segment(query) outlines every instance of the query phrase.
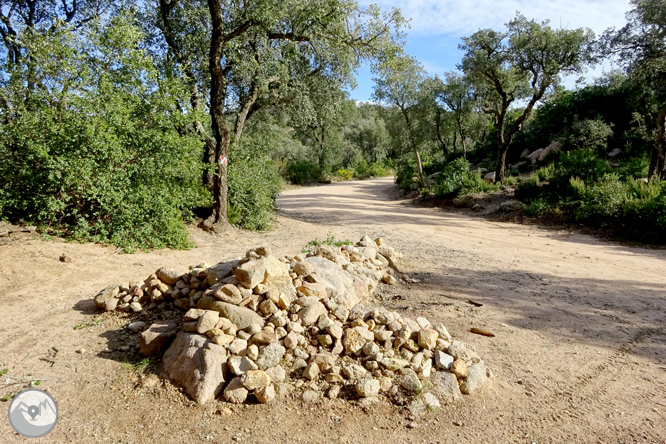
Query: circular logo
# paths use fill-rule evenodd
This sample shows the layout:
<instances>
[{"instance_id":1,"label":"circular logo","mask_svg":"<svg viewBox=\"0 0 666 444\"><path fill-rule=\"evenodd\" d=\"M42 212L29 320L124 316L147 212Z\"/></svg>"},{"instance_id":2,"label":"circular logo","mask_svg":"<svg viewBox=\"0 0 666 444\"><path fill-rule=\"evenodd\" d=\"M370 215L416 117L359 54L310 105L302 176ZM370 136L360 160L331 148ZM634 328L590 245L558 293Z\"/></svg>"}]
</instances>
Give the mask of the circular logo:
<instances>
[{"instance_id":1,"label":"circular logo","mask_svg":"<svg viewBox=\"0 0 666 444\"><path fill-rule=\"evenodd\" d=\"M9 407L9 421L13 428L21 435L28 438L38 438L46 435L54 428L58 418L58 411L56 402L49 394L41 390L35 389L29 389L21 392L14 397Z\"/></svg>"}]
</instances>

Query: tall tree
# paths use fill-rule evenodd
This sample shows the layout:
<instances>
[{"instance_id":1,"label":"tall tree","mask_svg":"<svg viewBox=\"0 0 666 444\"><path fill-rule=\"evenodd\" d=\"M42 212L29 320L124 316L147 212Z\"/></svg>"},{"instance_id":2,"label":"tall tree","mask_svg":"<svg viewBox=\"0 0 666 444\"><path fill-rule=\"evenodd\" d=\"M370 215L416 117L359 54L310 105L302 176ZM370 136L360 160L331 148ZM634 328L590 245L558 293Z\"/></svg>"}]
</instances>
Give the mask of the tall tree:
<instances>
[{"instance_id":1,"label":"tall tree","mask_svg":"<svg viewBox=\"0 0 666 444\"><path fill-rule=\"evenodd\" d=\"M311 70L331 77L346 76L358 66L361 60L373 57L396 44L397 31L402 25L403 20L398 10L384 16L376 7L362 9L352 0L296 0L282 1L268 0L241 3L221 0L208 0L208 7L211 19L211 34L209 54L210 96L210 112L215 142L215 158L217 162L217 171L213 191L215 202L212 215L205 221L208 226L225 227L227 220L227 164L232 143L232 130L227 119L229 109L243 109L243 104L228 103L236 99L231 92L231 83L237 73L246 72L248 66L254 66L255 55L244 51L250 41L254 41L266 48L276 44L283 46L277 54L309 63ZM244 97L254 100L255 94L249 94Z\"/></svg>"},{"instance_id":2,"label":"tall tree","mask_svg":"<svg viewBox=\"0 0 666 444\"><path fill-rule=\"evenodd\" d=\"M428 187L423 171L419 148L418 138L413 114L418 104L420 95L420 86L425 77L425 72L422 66L413 58L401 52L384 58L380 64L375 68L375 73L379 76L375 79L375 88L373 96L378 102L397 107L401 114L405 124L407 142L414 155L419 181L424 188Z\"/></svg>"},{"instance_id":3,"label":"tall tree","mask_svg":"<svg viewBox=\"0 0 666 444\"><path fill-rule=\"evenodd\" d=\"M476 100L472 83L465 77L458 73L448 71L445 75L445 80L442 88L438 95L438 97L450 111L455 121L457 131L460 138L463 149L465 159L467 155L467 139L470 127L473 125L472 116L475 110L475 104Z\"/></svg>"},{"instance_id":4,"label":"tall tree","mask_svg":"<svg viewBox=\"0 0 666 444\"><path fill-rule=\"evenodd\" d=\"M496 182L502 182L504 178L507 152L514 136L550 87L559 84L562 75L581 72L587 63L592 62L592 47L594 35L589 29L554 29L549 26L547 21L539 23L519 14L507 24L507 31L500 32L489 29L479 30L471 36L464 38L459 48L465 52L460 67L475 84L485 103L485 111L494 115L499 139L497 150L496 171ZM509 110L516 102L525 101L526 105L515 119L509 119Z\"/></svg>"},{"instance_id":5,"label":"tall tree","mask_svg":"<svg viewBox=\"0 0 666 444\"><path fill-rule=\"evenodd\" d=\"M666 15L663 0L632 0L633 9L627 14L628 24L618 31L610 30L604 35L608 52L617 53L621 61L625 63L628 73L636 85L640 86L642 91L642 113L647 127L653 135L654 140L650 150L649 178L666 178Z\"/></svg>"}]
</instances>

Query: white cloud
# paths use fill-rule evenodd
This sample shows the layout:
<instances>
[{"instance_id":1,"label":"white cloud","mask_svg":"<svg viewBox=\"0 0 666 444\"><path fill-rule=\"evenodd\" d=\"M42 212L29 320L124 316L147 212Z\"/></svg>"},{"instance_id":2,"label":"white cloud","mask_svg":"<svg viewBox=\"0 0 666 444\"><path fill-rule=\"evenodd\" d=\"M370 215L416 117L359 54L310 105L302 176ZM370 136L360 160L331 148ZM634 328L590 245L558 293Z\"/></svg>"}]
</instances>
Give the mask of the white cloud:
<instances>
[{"instance_id":1,"label":"white cloud","mask_svg":"<svg viewBox=\"0 0 666 444\"><path fill-rule=\"evenodd\" d=\"M552 26L570 28L588 27L599 34L609 27L621 27L625 22L625 13L630 9L629 0L543 0L539 1L513 0L410 0L406 2L395 0L360 0L362 4L376 3L385 8L397 7L401 9L405 17L412 18L410 35L438 35L447 34L461 37L471 34L480 28L501 29L505 23L512 19L518 11L530 19L544 20L549 19Z\"/></svg>"}]
</instances>

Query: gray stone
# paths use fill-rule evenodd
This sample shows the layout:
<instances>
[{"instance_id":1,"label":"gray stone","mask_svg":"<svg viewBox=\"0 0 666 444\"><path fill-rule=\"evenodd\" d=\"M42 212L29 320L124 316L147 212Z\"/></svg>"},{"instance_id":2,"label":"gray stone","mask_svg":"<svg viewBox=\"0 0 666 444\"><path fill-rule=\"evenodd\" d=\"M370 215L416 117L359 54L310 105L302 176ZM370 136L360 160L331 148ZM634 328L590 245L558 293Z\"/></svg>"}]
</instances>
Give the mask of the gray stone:
<instances>
[{"instance_id":1,"label":"gray stone","mask_svg":"<svg viewBox=\"0 0 666 444\"><path fill-rule=\"evenodd\" d=\"M97 308L105 309L105 304L108 300L116 298L120 292L120 288L121 284L115 284L107 287L102 290L95 296L93 300Z\"/></svg>"},{"instance_id":2,"label":"gray stone","mask_svg":"<svg viewBox=\"0 0 666 444\"><path fill-rule=\"evenodd\" d=\"M380 364L388 370L393 371L410 366L410 362L404 359L397 358L393 357L386 357L380 361Z\"/></svg>"},{"instance_id":3,"label":"gray stone","mask_svg":"<svg viewBox=\"0 0 666 444\"><path fill-rule=\"evenodd\" d=\"M358 380L364 378L367 372L364 368L357 364L352 363L342 367L342 371L348 379L353 380Z\"/></svg>"},{"instance_id":4,"label":"gray stone","mask_svg":"<svg viewBox=\"0 0 666 444\"><path fill-rule=\"evenodd\" d=\"M238 404L242 404L247 398L249 393L247 389L243 387L240 376L232 379L225 389L223 395L226 401L231 403Z\"/></svg>"},{"instance_id":5,"label":"gray stone","mask_svg":"<svg viewBox=\"0 0 666 444\"><path fill-rule=\"evenodd\" d=\"M439 333L439 337L445 341L449 343L451 342L451 337L448 331L444 325L440 323L435 326L435 330Z\"/></svg>"},{"instance_id":6,"label":"gray stone","mask_svg":"<svg viewBox=\"0 0 666 444\"><path fill-rule=\"evenodd\" d=\"M429 410L434 411L442 407L439 401L436 396L431 393L425 393L423 396L423 401L425 405Z\"/></svg>"},{"instance_id":7,"label":"gray stone","mask_svg":"<svg viewBox=\"0 0 666 444\"><path fill-rule=\"evenodd\" d=\"M360 319L364 321L370 318L372 311L371 309L361 304L357 304L351 309L349 316L349 320L353 321L357 319Z\"/></svg>"},{"instance_id":8,"label":"gray stone","mask_svg":"<svg viewBox=\"0 0 666 444\"><path fill-rule=\"evenodd\" d=\"M418 345L425 349L431 350L435 349L437 341L439 334L436 330L428 328L422 328L418 334ZM418 319L423 319L422 317Z\"/></svg>"},{"instance_id":9,"label":"gray stone","mask_svg":"<svg viewBox=\"0 0 666 444\"><path fill-rule=\"evenodd\" d=\"M167 267L162 267L155 272L156 276L163 282L169 285L173 285L180 280L182 274L172 269L166 268Z\"/></svg>"},{"instance_id":10,"label":"gray stone","mask_svg":"<svg viewBox=\"0 0 666 444\"><path fill-rule=\"evenodd\" d=\"M304 325L311 325L315 324L320 316L327 313L326 307L320 302L316 302L316 303L304 308L298 312L298 316L302 321Z\"/></svg>"},{"instance_id":11,"label":"gray stone","mask_svg":"<svg viewBox=\"0 0 666 444\"><path fill-rule=\"evenodd\" d=\"M445 351L456 359L461 359L466 361L471 360L474 358L480 358L475 352L470 349L463 343L459 341L454 341Z\"/></svg>"},{"instance_id":12,"label":"gray stone","mask_svg":"<svg viewBox=\"0 0 666 444\"><path fill-rule=\"evenodd\" d=\"M256 370L259 368L253 361L246 357L237 356L233 356L228 359L227 364L230 371L235 375L240 376L251 370Z\"/></svg>"},{"instance_id":13,"label":"gray stone","mask_svg":"<svg viewBox=\"0 0 666 444\"><path fill-rule=\"evenodd\" d=\"M442 351L435 351L434 354L435 364L438 369L450 370L452 365L455 359L450 355Z\"/></svg>"},{"instance_id":14,"label":"gray stone","mask_svg":"<svg viewBox=\"0 0 666 444\"><path fill-rule=\"evenodd\" d=\"M163 359L163 366L167 375L175 384L180 385L193 400L202 405L216 397L222 389L225 382L223 369L227 359L227 353L224 347L218 346L203 336L191 333L180 332L169 349L165 353Z\"/></svg>"},{"instance_id":15,"label":"gray stone","mask_svg":"<svg viewBox=\"0 0 666 444\"><path fill-rule=\"evenodd\" d=\"M362 397L370 397L377 396L380 390L380 384L378 380L374 379L362 379L357 381L355 385L355 389L358 395Z\"/></svg>"},{"instance_id":16,"label":"gray stone","mask_svg":"<svg viewBox=\"0 0 666 444\"><path fill-rule=\"evenodd\" d=\"M313 390L307 390L303 393L302 397L305 402L317 402L321 397L321 393Z\"/></svg>"},{"instance_id":17,"label":"gray stone","mask_svg":"<svg viewBox=\"0 0 666 444\"><path fill-rule=\"evenodd\" d=\"M235 285L226 284L221 287L214 292L214 296L221 301L236 305L240 304L243 298L239 289Z\"/></svg>"},{"instance_id":18,"label":"gray stone","mask_svg":"<svg viewBox=\"0 0 666 444\"><path fill-rule=\"evenodd\" d=\"M144 329L146 325L146 323L142 321L136 321L131 323L126 327L131 331L136 332L138 332Z\"/></svg>"},{"instance_id":19,"label":"gray stone","mask_svg":"<svg viewBox=\"0 0 666 444\"><path fill-rule=\"evenodd\" d=\"M211 287L216 284L222 282L226 278L230 276L234 268L239 265L239 259L219 263L207 269L206 283Z\"/></svg>"},{"instance_id":20,"label":"gray stone","mask_svg":"<svg viewBox=\"0 0 666 444\"><path fill-rule=\"evenodd\" d=\"M412 369L405 368L401 369L402 374L398 378L400 386L408 393L416 393L422 390L422 385L416 373Z\"/></svg>"},{"instance_id":21,"label":"gray stone","mask_svg":"<svg viewBox=\"0 0 666 444\"><path fill-rule=\"evenodd\" d=\"M365 299L369 294L367 284L364 284L362 280L341 268L337 263L322 257L314 256L305 259L306 262L312 264L314 271L318 277L330 284L327 288L333 289L332 299L339 305L344 308L351 309L355 305Z\"/></svg>"},{"instance_id":22,"label":"gray stone","mask_svg":"<svg viewBox=\"0 0 666 444\"><path fill-rule=\"evenodd\" d=\"M462 392L466 394L470 394L477 390L484 384L486 377L486 370L484 365L480 363L475 363L468 367L468 374L463 380L460 384L460 388Z\"/></svg>"},{"instance_id":23,"label":"gray stone","mask_svg":"<svg viewBox=\"0 0 666 444\"><path fill-rule=\"evenodd\" d=\"M455 375L446 371L441 371L435 373L431 378L430 391L444 401L449 401L456 400L462 396L457 379Z\"/></svg>"},{"instance_id":24,"label":"gray stone","mask_svg":"<svg viewBox=\"0 0 666 444\"><path fill-rule=\"evenodd\" d=\"M282 366L278 365L273 367L266 369L266 373L269 377L270 375L271 380L278 383L283 382L286 380L286 372L285 370Z\"/></svg>"},{"instance_id":25,"label":"gray stone","mask_svg":"<svg viewBox=\"0 0 666 444\"><path fill-rule=\"evenodd\" d=\"M177 325L172 321L168 321L163 323L157 323L153 324L145 331L141 334L139 344L141 353L145 356L151 356L166 348L177 335Z\"/></svg>"},{"instance_id":26,"label":"gray stone","mask_svg":"<svg viewBox=\"0 0 666 444\"><path fill-rule=\"evenodd\" d=\"M223 302L213 297L206 296L199 300L197 304L197 309L212 310L219 312L221 316L230 320L240 331L247 328L254 324L258 325L262 327L266 324L263 318L255 312L247 308Z\"/></svg>"},{"instance_id":27,"label":"gray stone","mask_svg":"<svg viewBox=\"0 0 666 444\"><path fill-rule=\"evenodd\" d=\"M260 351L259 356L256 362L260 369L266 369L278 365L282 359L285 353L285 348L277 343L273 343L266 346Z\"/></svg>"}]
</instances>

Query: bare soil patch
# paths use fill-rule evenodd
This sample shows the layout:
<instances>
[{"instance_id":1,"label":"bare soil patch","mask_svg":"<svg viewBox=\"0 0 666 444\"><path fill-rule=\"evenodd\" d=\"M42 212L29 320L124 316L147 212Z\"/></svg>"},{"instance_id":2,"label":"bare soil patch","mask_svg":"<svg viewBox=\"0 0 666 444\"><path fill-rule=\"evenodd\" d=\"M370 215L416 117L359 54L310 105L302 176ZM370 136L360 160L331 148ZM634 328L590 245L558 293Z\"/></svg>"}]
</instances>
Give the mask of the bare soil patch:
<instances>
[{"instance_id":1,"label":"bare soil patch","mask_svg":"<svg viewBox=\"0 0 666 444\"><path fill-rule=\"evenodd\" d=\"M295 442L376 443L513 442L666 443L666 251L612 244L580 233L491 221L433 208L420 208L390 197L393 187L391 178L288 190L279 198L280 214L274 231L262 234L233 231L220 238L192 229L196 249L118 255L113 247L42 240L36 233L0 245L0 361L12 376L47 379L41 385L58 401L60 420L52 433L36 442L241 442L254 443ZM475 347L497 378L477 393L416 419L403 409L384 403L361 407L338 400L310 404L287 398L272 405L231 405L218 401L199 407L174 386L159 379L160 367L151 363L142 371L138 352L132 346L139 338L125 328L133 315L119 314L98 315L89 299L108 284L141 279L162 266L177 268L202 262L214 263L243 255L251 246L270 245L276 254L288 254L314 238L324 239L329 232L339 239L360 239L361 235L380 236L405 255L401 267L419 282L382 288L375 302L412 315L418 313L446 325L452 335ZM1 442L23 442L6 420L0 421ZM494 332L495 338L469 332L472 327ZM69 263L58 260L63 253L72 259ZM2 396L17 387L3 387Z\"/></svg>"}]
</instances>

